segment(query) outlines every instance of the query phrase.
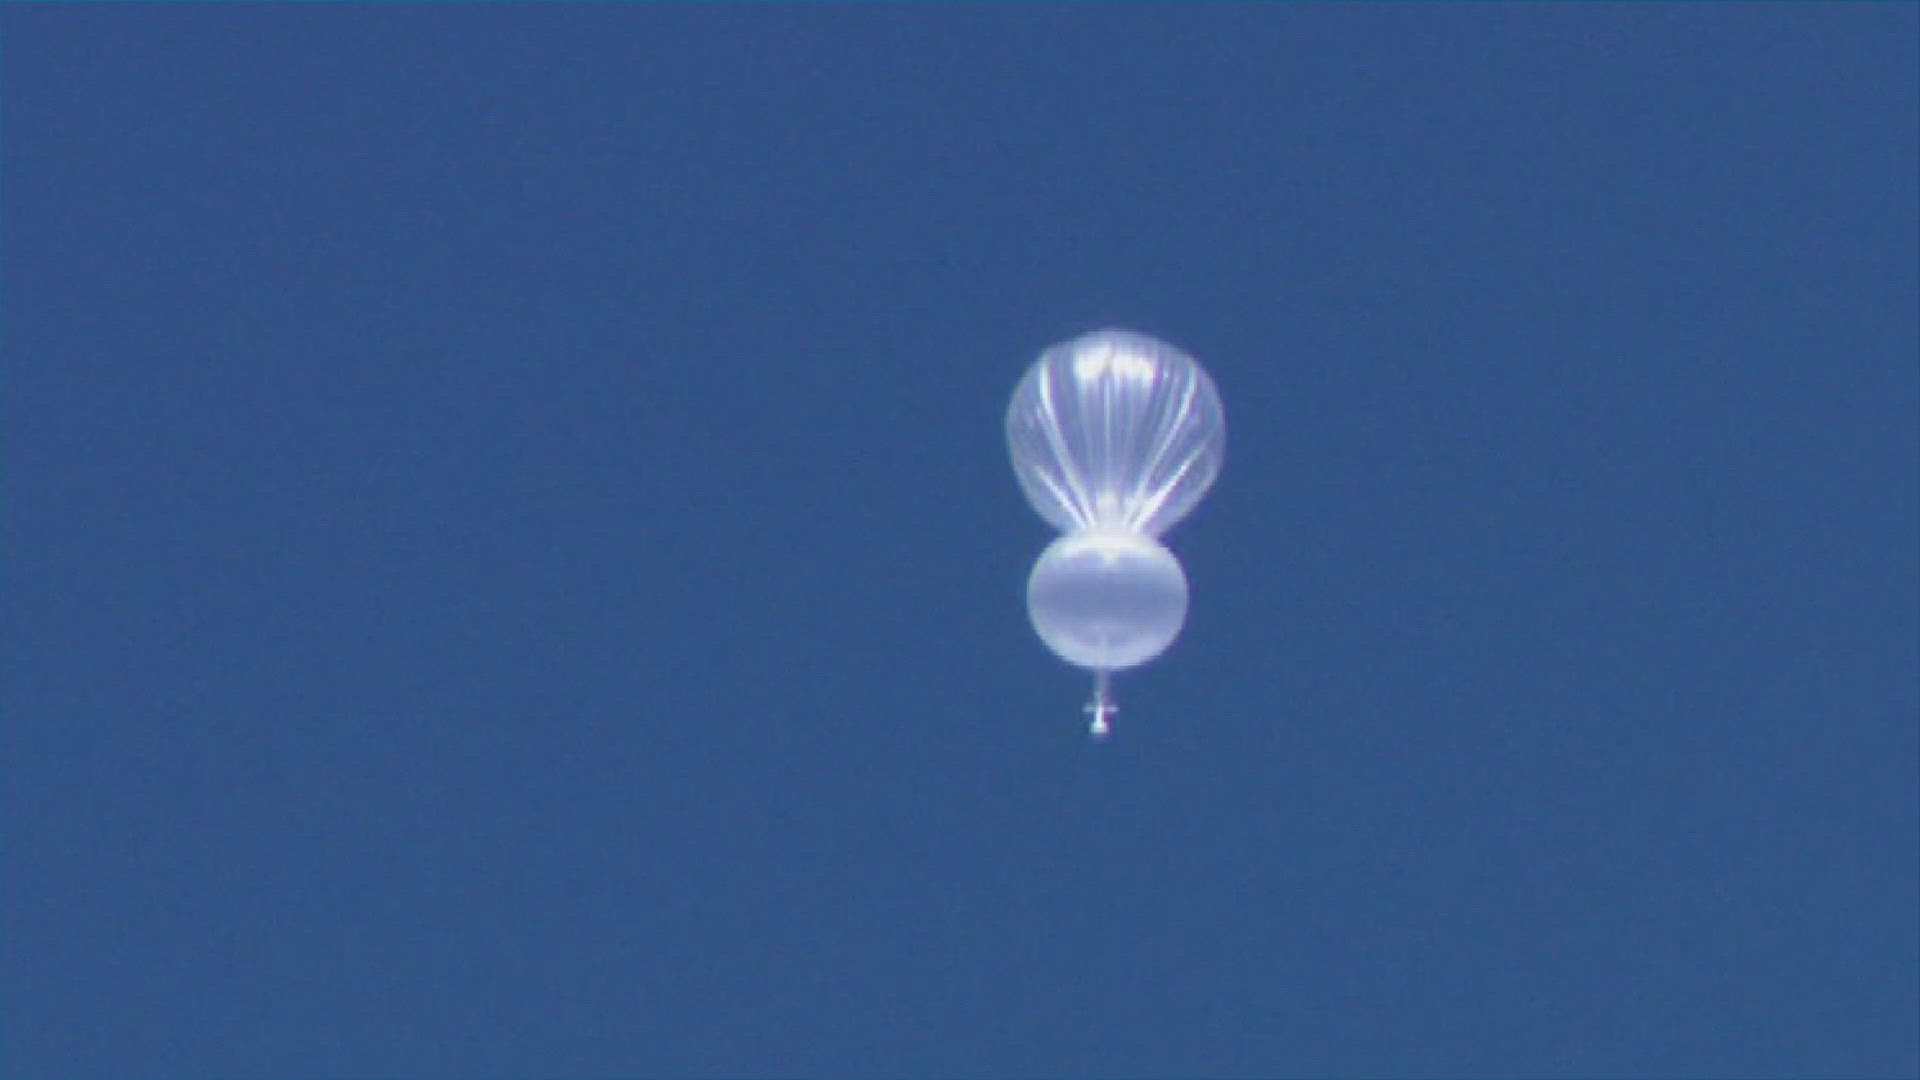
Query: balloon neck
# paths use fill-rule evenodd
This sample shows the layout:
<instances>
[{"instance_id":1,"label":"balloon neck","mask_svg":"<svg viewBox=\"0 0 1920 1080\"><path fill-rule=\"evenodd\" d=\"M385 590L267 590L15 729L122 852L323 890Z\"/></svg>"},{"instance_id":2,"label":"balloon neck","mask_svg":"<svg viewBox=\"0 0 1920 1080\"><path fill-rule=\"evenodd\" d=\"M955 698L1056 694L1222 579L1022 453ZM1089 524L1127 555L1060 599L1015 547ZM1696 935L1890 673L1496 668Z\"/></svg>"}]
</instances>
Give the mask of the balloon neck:
<instances>
[{"instance_id":1,"label":"balloon neck","mask_svg":"<svg viewBox=\"0 0 1920 1080\"><path fill-rule=\"evenodd\" d=\"M1096 520L1081 528L1074 530L1078 535L1097 538L1131 538L1145 536L1143 531L1125 520Z\"/></svg>"}]
</instances>

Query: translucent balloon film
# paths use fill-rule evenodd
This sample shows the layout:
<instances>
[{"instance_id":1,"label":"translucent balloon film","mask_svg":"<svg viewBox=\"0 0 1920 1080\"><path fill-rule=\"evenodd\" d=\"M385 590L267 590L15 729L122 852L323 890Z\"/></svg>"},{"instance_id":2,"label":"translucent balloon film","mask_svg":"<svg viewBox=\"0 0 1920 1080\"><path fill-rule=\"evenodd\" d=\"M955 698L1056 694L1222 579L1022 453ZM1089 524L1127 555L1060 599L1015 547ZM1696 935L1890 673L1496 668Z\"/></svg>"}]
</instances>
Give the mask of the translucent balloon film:
<instances>
[{"instance_id":1,"label":"translucent balloon film","mask_svg":"<svg viewBox=\"0 0 1920 1080\"><path fill-rule=\"evenodd\" d=\"M1130 668L1159 656L1178 635L1186 614L1189 587L1179 562L1163 545L1142 535L1107 533L1064 535L1047 548L1030 575L1028 587L1029 614L1036 631L1057 655L1077 666L1110 672Z\"/></svg>"},{"instance_id":2,"label":"translucent balloon film","mask_svg":"<svg viewBox=\"0 0 1920 1080\"><path fill-rule=\"evenodd\" d=\"M1008 442L1019 483L1035 510L1062 532L1124 532L1158 536L1187 514L1207 490L1220 469L1224 451L1225 423L1217 391L1201 367L1183 352L1157 339L1126 331L1104 329L1048 349L1030 368L1016 390L1007 418Z\"/></svg>"}]
</instances>

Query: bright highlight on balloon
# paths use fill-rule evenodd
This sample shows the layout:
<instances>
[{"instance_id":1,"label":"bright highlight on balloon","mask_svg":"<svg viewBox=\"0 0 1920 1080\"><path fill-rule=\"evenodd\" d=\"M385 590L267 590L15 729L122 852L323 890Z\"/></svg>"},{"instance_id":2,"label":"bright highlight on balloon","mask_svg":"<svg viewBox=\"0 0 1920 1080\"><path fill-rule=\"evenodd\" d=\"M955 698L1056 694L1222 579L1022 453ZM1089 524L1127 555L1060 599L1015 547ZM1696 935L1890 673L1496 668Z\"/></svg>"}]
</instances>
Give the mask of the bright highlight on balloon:
<instances>
[{"instance_id":1,"label":"bright highlight on balloon","mask_svg":"<svg viewBox=\"0 0 1920 1080\"><path fill-rule=\"evenodd\" d=\"M1217 392L1200 364L1171 345L1139 333L1103 329L1051 347L1029 368L1016 390L1006 419L1009 447L1020 487L1037 512L1063 533L1039 558L1028 580L1028 613L1042 640L1062 659L1095 673L1091 733L1099 739L1110 734L1110 674L1152 660L1172 643L1184 622L1189 588L1178 560L1157 538L1193 509L1218 474L1224 456L1225 422Z\"/></svg>"}]
</instances>

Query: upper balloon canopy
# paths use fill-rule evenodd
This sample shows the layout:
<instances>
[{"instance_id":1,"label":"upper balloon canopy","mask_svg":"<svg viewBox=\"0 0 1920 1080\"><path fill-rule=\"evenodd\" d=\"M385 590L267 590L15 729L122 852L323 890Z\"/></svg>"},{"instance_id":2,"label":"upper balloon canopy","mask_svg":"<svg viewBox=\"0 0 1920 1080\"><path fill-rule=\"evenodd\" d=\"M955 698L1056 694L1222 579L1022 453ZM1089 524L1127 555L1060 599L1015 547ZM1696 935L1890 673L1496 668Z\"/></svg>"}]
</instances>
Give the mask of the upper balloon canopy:
<instances>
[{"instance_id":1,"label":"upper balloon canopy","mask_svg":"<svg viewBox=\"0 0 1920 1080\"><path fill-rule=\"evenodd\" d=\"M1144 334L1103 329L1047 349L1027 371L1016 391L1007 416L1008 442L1019 483L1034 509L1062 532L1122 532L1158 536L1186 516L1216 478L1224 456L1225 422L1217 391L1199 363L1173 346Z\"/></svg>"}]
</instances>

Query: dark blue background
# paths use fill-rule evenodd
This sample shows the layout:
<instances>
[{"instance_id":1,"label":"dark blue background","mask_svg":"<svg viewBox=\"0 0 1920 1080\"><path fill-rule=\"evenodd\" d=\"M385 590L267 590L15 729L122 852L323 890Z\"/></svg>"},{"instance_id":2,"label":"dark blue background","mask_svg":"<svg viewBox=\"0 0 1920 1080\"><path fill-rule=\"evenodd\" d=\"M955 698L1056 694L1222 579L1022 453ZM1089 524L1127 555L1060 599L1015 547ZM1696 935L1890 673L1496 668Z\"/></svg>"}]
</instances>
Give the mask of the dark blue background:
<instances>
[{"instance_id":1,"label":"dark blue background","mask_svg":"<svg viewBox=\"0 0 1920 1080\"><path fill-rule=\"evenodd\" d=\"M9 1077L1167 1076L1890 1077L1920 1073L1918 827L1916 5L1108 6L5 5L4 146L4 971L0 1071ZM1188 628L1165 659L1122 677L1115 741L1085 739L1086 677L1052 658L1025 623L1023 579L1050 534L1015 488L999 425L1021 368L1047 344L1107 324L1158 333L1199 355L1221 386L1232 433L1221 483L1171 539L1195 588Z\"/></svg>"}]
</instances>

